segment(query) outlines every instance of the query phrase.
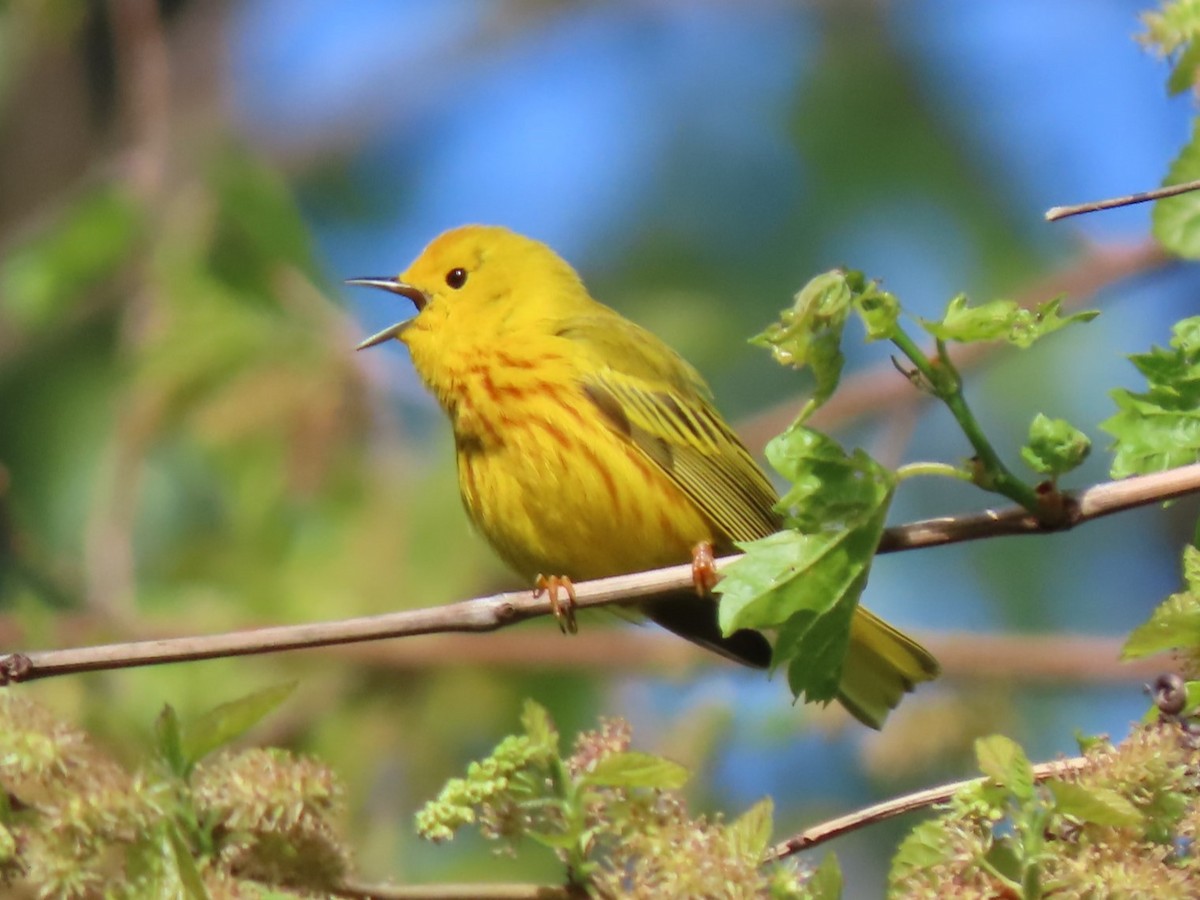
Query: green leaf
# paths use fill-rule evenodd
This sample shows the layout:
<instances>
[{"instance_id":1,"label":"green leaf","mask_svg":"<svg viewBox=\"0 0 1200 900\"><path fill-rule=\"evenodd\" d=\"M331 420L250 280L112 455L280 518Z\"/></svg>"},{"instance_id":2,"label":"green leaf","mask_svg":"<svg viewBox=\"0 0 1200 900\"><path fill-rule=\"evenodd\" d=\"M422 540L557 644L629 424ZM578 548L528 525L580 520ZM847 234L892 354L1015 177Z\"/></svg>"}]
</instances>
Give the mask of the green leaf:
<instances>
[{"instance_id":1,"label":"green leaf","mask_svg":"<svg viewBox=\"0 0 1200 900\"><path fill-rule=\"evenodd\" d=\"M1105 826L1130 826L1142 823L1144 816L1128 799L1113 789L1101 787L1088 787L1077 783L1054 780L1045 782L1055 799L1055 809L1059 813L1082 821Z\"/></svg>"},{"instance_id":2,"label":"green leaf","mask_svg":"<svg viewBox=\"0 0 1200 900\"><path fill-rule=\"evenodd\" d=\"M169 889L159 895L178 897L182 900L209 900L209 895L194 859L186 843L173 826L169 825L164 829L163 842L163 859L167 864L164 880L170 882L161 886Z\"/></svg>"},{"instance_id":3,"label":"green leaf","mask_svg":"<svg viewBox=\"0 0 1200 900\"><path fill-rule=\"evenodd\" d=\"M185 764L189 770L207 754L238 738L286 700L298 683L294 681L259 690L241 698L216 706L183 726L181 747Z\"/></svg>"},{"instance_id":4,"label":"green leaf","mask_svg":"<svg viewBox=\"0 0 1200 900\"><path fill-rule=\"evenodd\" d=\"M1109 744L1109 739L1104 736L1091 736L1087 735L1080 729L1076 728L1074 734L1075 739L1081 754L1086 754L1095 747L1103 747Z\"/></svg>"},{"instance_id":5,"label":"green leaf","mask_svg":"<svg viewBox=\"0 0 1200 900\"><path fill-rule=\"evenodd\" d=\"M688 781L690 774L687 768L678 763L651 754L635 751L622 751L599 759L593 768L579 778L581 784L600 787L647 788L674 790L681 788Z\"/></svg>"},{"instance_id":6,"label":"green leaf","mask_svg":"<svg viewBox=\"0 0 1200 900\"><path fill-rule=\"evenodd\" d=\"M814 702L827 702L836 696L849 638L849 627L881 535L894 484L894 476L860 450L848 455L832 439L797 424L770 443L766 454L774 466L793 483L778 505L788 530L740 546L747 555L727 567L717 590L721 593L720 622L726 635L740 628L780 628L773 659L776 665L789 662L788 678L795 695Z\"/></svg>"},{"instance_id":7,"label":"green leaf","mask_svg":"<svg viewBox=\"0 0 1200 900\"><path fill-rule=\"evenodd\" d=\"M867 341L886 340L890 339L896 334L901 307L899 301L894 295L879 288L877 282L868 282L855 297L854 308L865 325Z\"/></svg>"},{"instance_id":8,"label":"green leaf","mask_svg":"<svg viewBox=\"0 0 1200 900\"><path fill-rule=\"evenodd\" d=\"M1023 849L1005 836L995 840L991 847L986 853L985 858L992 868L1008 879L1019 883L1022 878L1023 865L1022 854Z\"/></svg>"},{"instance_id":9,"label":"green leaf","mask_svg":"<svg viewBox=\"0 0 1200 900\"><path fill-rule=\"evenodd\" d=\"M1116 438L1111 473L1114 478L1160 471L1200 460L1200 317L1193 317L1174 324L1171 349L1153 348L1148 353L1132 355L1130 359L1147 380L1148 390L1140 394L1119 388L1111 393L1119 411L1099 426Z\"/></svg>"},{"instance_id":10,"label":"green leaf","mask_svg":"<svg viewBox=\"0 0 1200 900\"><path fill-rule=\"evenodd\" d=\"M819 865L812 873L804 884L804 897L808 900L838 900L842 897L843 887L843 879L837 857L831 852L826 854Z\"/></svg>"},{"instance_id":11,"label":"green leaf","mask_svg":"<svg viewBox=\"0 0 1200 900\"><path fill-rule=\"evenodd\" d=\"M754 863L760 862L769 845L773 829L773 800L769 797L765 797L751 807L728 826L728 831L733 841L736 854Z\"/></svg>"},{"instance_id":12,"label":"green leaf","mask_svg":"<svg viewBox=\"0 0 1200 900\"><path fill-rule=\"evenodd\" d=\"M183 749L182 728L176 712L168 703L163 708L155 721L156 750L172 774L185 778L190 768Z\"/></svg>"},{"instance_id":13,"label":"green leaf","mask_svg":"<svg viewBox=\"0 0 1200 900\"><path fill-rule=\"evenodd\" d=\"M1178 56L1168 79L1168 92L1173 95L1195 88L1197 84L1197 72L1200 67L1200 41L1193 39Z\"/></svg>"},{"instance_id":14,"label":"green leaf","mask_svg":"<svg viewBox=\"0 0 1200 900\"><path fill-rule=\"evenodd\" d=\"M1163 3L1161 10L1142 12L1140 17L1145 28L1145 32L1137 36L1138 41L1150 50L1164 56L1169 55L1200 37L1200 5L1192 0Z\"/></svg>"},{"instance_id":15,"label":"green leaf","mask_svg":"<svg viewBox=\"0 0 1200 900\"><path fill-rule=\"evenodd\" d=\"M806 702L827 703L838 696L854 613L866 583L865 574L851 582L835 599L836 601L823 615L803 609L796 613L779 629L772 662L776 666L786 660L788 684L793 696Z\"/></svg>"},{"instance_id":16,"label":"green leaf","mask_svg":"<svg viewBox=\"0 0 1200 900\"><path fill-rule=\"evenodd\" d=\"M1004 787L1020 801L1027 801L1033 797L1034 778L1032 766L1020 745L1004 735L993 735L988 737L976 739L975 752L980 770L991 779Z\"/></svg>"},{"instance_id":17,"label":"green leaf","mask_svg":"<svg viewBox=\"0 0 1200 900\"><path fill-rule=\"evenodd\" d=\"M520 721L531 743L542 753L551 755L558 753L559 735L547 710L542 706L531 699L525 699Z\"/></svg>"},{"instance_id":18,"label":"green leaf","mask_svg":"<svg viewBox=\"0 0 1200 900\"><path fill-rule=\"evenodd\" d=\"M834 270L814 277L796 294L792 308L782 311L779 320L751 340L752 344L768 348L779 364L798 369L808 368L815 378L816 386L813 395L800 413L801 422L826 400L837 386L844 362L841 347L842 333L851 308L855 286L861 285L862 277L859 273Z\"/></svg>"},{"instance_id":19,"label":"green leaf","mask_svg":"<svg viewBox=\"0 0 1200 900\"><path fill-rule=\"evenodd\" d=\"M1141 812L1145 818L1144 839L1153 843L1168 844L1174 842L1178 836L1178 827L1183 816L1194 808L1194 795L1191 791L1157 790L1150 797Z\"/></svg>"},{"instance_id":20,"label":"green leaf","mask_svg":"<svg viewBox=\"0 0 1200 900\"><path fill-rule=\"evenodd\" d=\"M848 454L838 443L828 436L800 425L795 425L769 442L764 451L768 461L790 484L774 508L783 515L786 527L809 533L850 528L885 511L896 483L894 473L882 466L859 448Z\"/></svg>"},{"instance_id":21,"label":"green leaf","mask_svg":"<svg viewBox=\"0 0 1200 900\"><path fill-rule=\"evenodd\" d=\"M1021 449L1022 458L1034 471L1051 478L1056 478L1078 467L1089 454L1091 447L1090 439L1063 419L1051 419L1038 412L1031 425L1028 444Z\"/></svg>"},{"instance_id":22,"label":"green leaf","mask_svg":"<svg viewBox=\"0 0 1200 900\"><path fill-rule=\"evenodd\" d=\"M1150 619L1135 629L1128 637L1121 653L1121 659L1135 659L1182 647L1193 648L1200 646L1200 598L1189 592L1181 592L1171 596L1152 613Z\"/></svg>"},{"instance_id":23,"label":"green leaf","mask_svg":"<svg viewBox=\"0 0 1200 900\"><path fill-rule=\"evenodd\" d=\"M1098 311L1082 311L1063 317L1059 315L1062 298L1055 298L1044 303L1034 310L1029 310L1010 300L995 300L976 307L970 306L966 296L961 294L951 300L942 319L936 322L923 319L919 320L922 327L937 339L963 343L1002 340L1022 348L1027 348L1041 338L1074 322L1087 322L1099 315Z\"/></svg>"},{"instance_id":24,"label":"green leaf","mask_svg":"<svg viewBox=\"0 0 1200 900\"><path fill-rule=\"evenodd\" d=\"M892 860L889 876L889 883L893 888L917 874L946 862L949 857L950 848L948 834L944 823L941 819L936 818L924 821L915 826L901 842Z\"/></svg>"},{"instance_id":25,"label":"green leaf","mask_svg":"<svg viewBox=\"0 0 1200 900\"><path fill-rule=\"evenodd\" d=\"M1121 652L1121 659L1139 658L1172 649L1200 647L1200 550L1190 545L1183 550L1183 568L1187 590L1172 595L1153 611L1149 619L1130 634Z\"/></svg>"},{"instance_id":26,"label":"green leaf","mask_svg":"<svg viewBox=\"0 0 1200 900\"><path fill-rule=\"evenodd\" d=\"M1166 249L1184 258L1197 258L1200 254L1200 193L1193 191L1155 201L1152 213L1152 232ZM1164 185L1184 183L1200 179L1200 120L1194 125L1191 138L1172 163L1164 180Z\"/></svg>"}]
</instances>

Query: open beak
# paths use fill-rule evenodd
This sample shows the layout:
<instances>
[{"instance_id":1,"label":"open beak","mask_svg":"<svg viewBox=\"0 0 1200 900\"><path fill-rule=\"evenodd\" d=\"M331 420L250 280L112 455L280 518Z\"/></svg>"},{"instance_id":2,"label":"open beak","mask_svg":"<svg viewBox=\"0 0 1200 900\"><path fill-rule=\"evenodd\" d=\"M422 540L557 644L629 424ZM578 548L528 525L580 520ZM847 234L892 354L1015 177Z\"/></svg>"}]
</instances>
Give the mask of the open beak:
<instances>
[{"instance_id":1,"label":"open beak","mask_svg":"<svg viewBox=\"0 0 1200 900\"><path fill-rule=\"evenodd\" d=\"M346 279L345 283L349 285L374 287L408 298L414 305L418 313L427 305L428 297L419 288L402 282L395 278L371 277ZM361 350L378 345L392 339L397 339L413 319L408 319L395 324L367 338L355 348Z\"/></svg>"}]
</instances>

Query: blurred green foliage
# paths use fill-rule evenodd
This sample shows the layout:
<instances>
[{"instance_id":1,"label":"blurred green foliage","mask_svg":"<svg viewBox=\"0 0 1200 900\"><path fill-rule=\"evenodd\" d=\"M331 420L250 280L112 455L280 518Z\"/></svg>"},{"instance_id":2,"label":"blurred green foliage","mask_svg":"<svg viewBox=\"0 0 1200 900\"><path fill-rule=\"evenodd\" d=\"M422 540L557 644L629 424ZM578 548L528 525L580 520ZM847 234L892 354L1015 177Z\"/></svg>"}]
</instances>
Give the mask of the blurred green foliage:
<instances>
[{"instance_id":1,"label":"blurred green foliage","mask_svg":"<svg viewBox=\"0 0 1200 900\"><path fill-rule=\"evenodd\" d=\"M502 841L514 852L524 839L551 849L567 870L562 880L597 896L639 898L732 896L786 898L838 897L840 885L835 861L827 861L810 891L792 862L764 865L773 830L771 800L761 801L732 822L691 816L679 792L690 776L686 768L662 757L629 749L632 736L628 723L618 719L603 719L598 728L579 734L569 757L562 754L559 733L544 708L527 701L522 716L523 733L507 736L487 757L471 763L464 778L454 778L417 815L418 831L429 840L446 841L465 826L477 825L488 840Z\"/></svg>"},{"instance_id":2,"label":"blurred green foliage","mask_svg":"<svg viewBox=\"0 0 1200 900\"><path fill-rule=\"evenodd\" d=\"M95 53L102 5L54 0L0 5L0 125L5 133L51 135L0 190L0 612L20 625L20 646L64 646L159 632L192 633L347 616L448 601L515 584L468 529L457 499L448 436L430 438L391 416L382 382L395 374L352 356L358 328L332 298L290 187L315 171L344 204L336 160L265 160L240 145L229 121L181 89L166 182L152 195L136 190L118 160L128 137L121 97L104 99L115 78L111 53ZM1062 253L1066 242L1033 241L1007 218L1004 179L986 177L955 126L931 106L873 3L824 6L813 76L797 85L787 128L810 175L811 191L782 226L747 240L746 252L718 259L649 220L630 229L628 254L593 282L597 295L630 309L708 371L730 413L751 410L798 386L793 377L731 347L730 334L747 334L813 270L831 265L821 236L850 226L870 206L898 196L934 197L967 244L972 291L1012 291ZM217 661L78 677L20 687L88 729L105 748L104 772L132 769L154 739L148 724L168 699L184 723L222 697L295 678L298 700L271 721L259 739L318 755L345 778L349 837L367 874L415 880L555 876L554 862L494 860L470 843L435 854L413 842L410 814L444 780L509 730L525 696L537 696L565 733L584 729L610 688L587 673L509 672L462 658L418 672L354 654L308 654ZM982 704L943 694L914 712L908 744L896 730L874 771L880 790L891 777L919 778L1012 711L1012 692L998 685ZM703 773L728 732L729 715L692 713L656 736ZM157 730L163 752L183 771L205 740L175 729L168 714ZM763 727L763 745L791 749L802 714L785 707ZM21 102L22 90L62 98L80 77L93 106ZM1042 356L1021 374L1044 389L1070 390L1044 375L1063 369L1057 357ZM776 817L784 828L813 813L806 797L780 797ZM267 781L277 757L247 754L239 779ZM1004 565L1009 610L1027 610L1031 595ZM867 327L885 333L896 323L887 304L874 308ZM841 885L833 862L817 872L833 897ZM170 848L181 884L192 877L173 839ZM1007 388L1018 421L1028 421L1021 390ZM62 117L62 132L31 129L41 117ZM700 783L692 788L702 809L719 790ZM217 784L213 803L233 803Z\"/></svg>"},{"instance_id":3,"label":"blurred green foliage","mask_svg":"<svg viewBox=\"0 0 1200 900\"><path fill-rule=\"evenodd\" d=\"M229 897L304 896L341 882L349 869L350 852L338 834L343 787L324 764L280 750L252 748L212 755L247 730L288 696L290 685L231 701L183 724L168 705L158 718L156 753L146 753L132 772L109 757L86 735L12 690L0 692L0 715L5 723L0 738L0 880L7 895L66 898L107 897L117 898L176 897L192 900Z\"/></svg>"},{"instance_id":4,"label":"blurred green foliage","mask_svg":"<svg viewBox=\"0 0 1200 900\"><path fill-rule=\"evenodd\" d=\"M977 761L986 778L961 787L939 815L918 825L901 844L893 861L889 888L899 896L940 897L947 885L977 896L1006 895L1027 898L1047 896L1191 896L1200 877L1194 853L1176 851L1176 841L1192 842L1200 809L1196 772L1187 762L1195 750L1187 727L1169 717L1162 722L1140 727L1117 747L1105 740L1089 741L1084 752L1086 763L1039 781L1021 747L999 734L977 742Z\"/></svg>"},{"instance_id":5,"label":"blurred green foliage","mask_svg":"<svg viewBox=\"0 0 1200 900\"><path fill-rule=\"evenodd\" d=\"M1114 456L1111 471L1114 478L1159 471L1197 461L1200 457L1200 316L1179 321L1174 327L1169 349L1157 347L1129 358L1146 380L1148 389L1141 393L1118 388L1111 393L1119 411L1101 426L1115 437Z\"/></svg>"}]
</instances>

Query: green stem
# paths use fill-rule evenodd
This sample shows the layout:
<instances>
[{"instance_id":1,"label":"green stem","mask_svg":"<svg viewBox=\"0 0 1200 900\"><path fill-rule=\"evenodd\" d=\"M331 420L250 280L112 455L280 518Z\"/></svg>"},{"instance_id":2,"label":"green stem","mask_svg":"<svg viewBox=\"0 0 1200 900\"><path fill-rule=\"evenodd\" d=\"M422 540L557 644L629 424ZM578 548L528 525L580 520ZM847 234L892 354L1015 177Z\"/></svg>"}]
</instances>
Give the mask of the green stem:
<instances>
[{"instance_id":1,"label":"green stem","mask_svg":"<svg viewBox=\"0 0 1200 900\"><path fill-rule=\"evenodd\" d=\"M979 423L970 410L963 395L961 378L951 362L942 343L938 344L939 355L936 365L902 329L897 328L891 339L898 349L913 363L933 394L945 403L974 449L981 471L972 481L983 488L994 491L1010 498L1034 514L1039 514L1038 498L1033 488L1013 475L1003 463L983 432Z\"/></svg>"},{"instance_id":2,"label":"green stem","mask_svg":"<svg viewBox=\"0 0 1200 900\"><path fill-rule=\"evenodd\" d=\"M1010 878L1006 876L998 870L984 857L979 857L973 861L978 866L999 882L1017 897L1024 897L1024 893L1022 885Z\"/></svg>"},{"instance_id":3,"label":"green stem","mask_svg":"<svg viewBox=\"0 0 1200 900\"><path fill-rule=\"evenodd\" d=\"M569 772L565 760L556 756L553 761L552 769L555 783L564 814L566 832L571 838L570 845L566 848L568 875L568 880L575 884L584 884L590 875L591 866L588 861L584 838L584 810L579 786Z\"/></svg>"},{"instance_id":4,"label":"green stem","mask_svg":"<svg viewBox=\"0 0 1200 900\"><path fill-rule=\"evenodd\" d=\"M963 469L946 463L934 462L914 462L899 467L895 473L898 480L903 480L910 477L923 476L937 476L948 477L968 481L973 481L971 473Z\"/></svg>"}]
</instances>

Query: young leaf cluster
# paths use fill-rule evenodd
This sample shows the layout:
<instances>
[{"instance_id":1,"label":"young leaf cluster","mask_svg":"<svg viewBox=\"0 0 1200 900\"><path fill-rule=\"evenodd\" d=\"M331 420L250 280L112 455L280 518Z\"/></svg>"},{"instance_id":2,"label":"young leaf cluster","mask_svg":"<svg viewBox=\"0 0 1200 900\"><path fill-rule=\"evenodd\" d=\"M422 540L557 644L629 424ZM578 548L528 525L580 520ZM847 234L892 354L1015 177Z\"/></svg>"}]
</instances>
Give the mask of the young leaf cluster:
<instances>
[{"instance_id":1,"label":"young leaf cluster","mask_svg":"<svg viewBox=\"0 0 1200 900\"><path fill-rule=\"evenodd\" d=\"M960 294L951 300L941 321L920 320L921 327L938 340L959 342L1004 341L1022 349L1030 347L1038 340L1072 323L1090 321L1098 315L1098 311L1081 311L1064 317L1059 314L1063 298L1052 299L1033 309L1027 309L1011 300L996 300L972 308L966 296Z\"/></svg>"},{"instance_id":2,"label":"young leaf cluster","mask_svg":"<svg viewBox=\"0 0 1200 900\"><path fill-rule=\"evenodd\" d=\"M788 865L761 866L772 831L772 802L762 801L732 822L690 814L679 792L690 775L684 767L664 758L630 749L631 735L627 722L605 719L597 730L580 733L570 756L561 756L559 735L544 708L527 700L522 718L523 733L505 738L489 756L470 765L464 778L453 779L417 815L418 833L433 841L449 840L460 827L477 824L485 837L501 841L510 853L524 838L552 849L566 867L567 880L595 896L645 898L668 896L836 897L841 889L835 861L824 864L819 878L810 879L813 893L802 889L799 873Z\"/></svg>"},{"instance_id":3,"label":"young leaf cluster","mask_svg":"<svg viewBox=\"0 0 1200 900\"><path fill-rule=\"evenodd\" d=\"M1118 478L1163 470L1200 460L1200 316L1179 321L1174 327L1169 349L1156 347L1145 353L1132 355L1130 359L1147 381L1147 390L1139 393L1119 388L1111 393L1119 411L1100 426L1115 437L1112 476Z\"/></svg>"},{"instance_id":4,"label":"young leaf cluster","mask_svg":"<svg viewBox=\"0 0 1200 900\"><path fill-rule=\"evenodd\" d=\"M1122 650L1122 659L1137 659L1172 650L1183 665L1184 673L1190 679L1185 686L1189 700L1181 713L1192 714L1198 704L1191 699L1200 696L1200 681L1196 680L1200 673L1200 550L1193 546L1187 546L1183 555L1183 570L1185 589L1170 596L1154 610L1149 619L1130 633Z\"/></svg>"},{"instance_id":5,"label":"young leaf cluster","mask_svg":"<svg viewBox=\"0 0 1200 900\"><path fill-rule=\"evenodd\" d=\"M1175 0L1164 4L1160 11L1144 13L1142 19L1147 29L1140 37L1143 45L1161 56L1173 58L1173 67L1168 79L1168 90L1174 94L1190 89L1196 94L1200 86L1200 5L1195 0ZM1166 249L1183 258L1194 259L1200 257L1200 193L1191 191L1158 200L1152 212L1153 234ZM1165 185L1186 184L1200 179L1200 122L1196 122L1190 139L1172 163L1164 180Z\"/></svg>"},{"instance_id":6,"label":"young leaf cluster","mask_svg":"<svg viewBox=\"0 0 1200 900\"><path fill-rule=\"evenodd\" d=\"M722 594L721 625L727 634L741 628L777 629L774 664L787 666L789 683L796 697L824 703L836 697L854 612L862 594L895 487L901 476L918 471L932 471L968 480L1013 499L1041 517L1054 507L1042 501L1036 487L1017 478L1002 462L966 403L961 379L948 352L947 342L1004 341L1022 349L1067 325L1094 319L1094 311L1062 315L1060 298L1030 310L1004 299L972 307L964 295L952 299L940 321L918 319L918 325L936 340L936 355L929 357L902 326L900 300L857 271L835 270L816 276L796 296L793 306L752 342L770 349L777 362L812 373L816 387L792 426L767 446L767 459L790 485L776 508L783 516L785 531L741 546L747 555L726 568L717 590ZM943 402L960 426L975 456L957 464L913 464L896 474L859 449L849 452L803 423L836 391L843 365L842 340L852 315L861 321L868 341L889 340L912 366L901 370L916 387ZM1021 458L1052 484L1082 463L1091 448L1086 436L1067 422L1037 414Z\"/></svg>"},{"instance_id":7,"label":"young leaf cluster","mask_svg":"<svg viewBox=\"0 0 1200 900\"><path fill-rule=\"evenodd\" d=\"M1190 848L1200 821L1200 776L1194 764L1198 741L1188 726L1172 719L1141 726L1117 748L1103 740L1088 741L1086 767L1037 783L1030 762L1016 742L1001 735L979 740L976 747L979 765L986 778L963 787L938 816L917 826L900 845L892 864L889 886L898 897L941 897L949 891L959 895L1031 898L1054 896L1193 896L1200 887L1200 861Z\"/></svg>"},{"instance_id":8,"label":"young leaf cluster","mask_svg":"<svg viewBox=\"0 0 1200 900\"><path fill-rule=\"evenodd\" d=\"M1200 44L1197 40L1200 35L1200 5L1193 0L1176 0L1165 4L1160 11L1143 13L1141 18L1146 29L1139 39L1147 48L1164 57L1174 57L1174 65L1168 80L1168 89L1173 94L1196 88L1197 70L1200 66Z\"/></svg>"},{"instance_id":9,"label":"young leaf cluster","mask_svg":"<svg viewBox=\"0 0 1200 900\"><path fill-rule=\"evenodd\" d=\"M248 729L290 693L291 685L250 694L183 724L168 706L156 722L156 757L131 774L100 751L86 735L56 720L50 713L10 688L0 692L0 833L0 884L7 890L55 898L181 897L190 900L232 897L300 896L338 883L349 868L349 853L332 827L341 803L341 787L327 767L276 749L211 754Z\"/></svg>"},{"instance_id":10,"label":"young leaf cluster","mask_svg":"<svg viewBox=\"0 0 1200 900\"><path fill-rule=\"evenodd\" d=\"M792 483L778 504L786 529L764 539L739 545L747 555L727 567L717 589L722 594L721 623L727 633L744 627L779 628L774 654L774 664L787 666L789 684L794 694L811 702L828 702L837 696L841 665L848 646L850 623L864 587L885 520L895 482L894 475L860 449L848 454L831 438L797 423L770 443L765 451L771 464Z\"/></svg>"},{"instance_id":11,"label":"young leaf cluster","mask_svg":"<svg viewBox=\"0 0 1200 900\"><path fill-rule=\"evenodd\" d=\"M1118 747L1101 738L1080 741L1088 765L1037 784L1032 766L1019 746L1007 737L995 736L976 742L977 760L986 779L966 785L936 818L917 826L899 847L889 877L895 893L915 897L942 896L947 887L973 895L1026 897L1061 896L1196 896L1200 891L1200 859L1195 841L1200 834L1200 720L1200 683L1165 675L1156 686L1156 702L1143 722ZM1128 660L1176 649L1191 679L1200 671L1200 550L1187 546L1183 556L1184 590L1172 595L1128 638L1122 654Z\"/></svg>"}]
</instances>

